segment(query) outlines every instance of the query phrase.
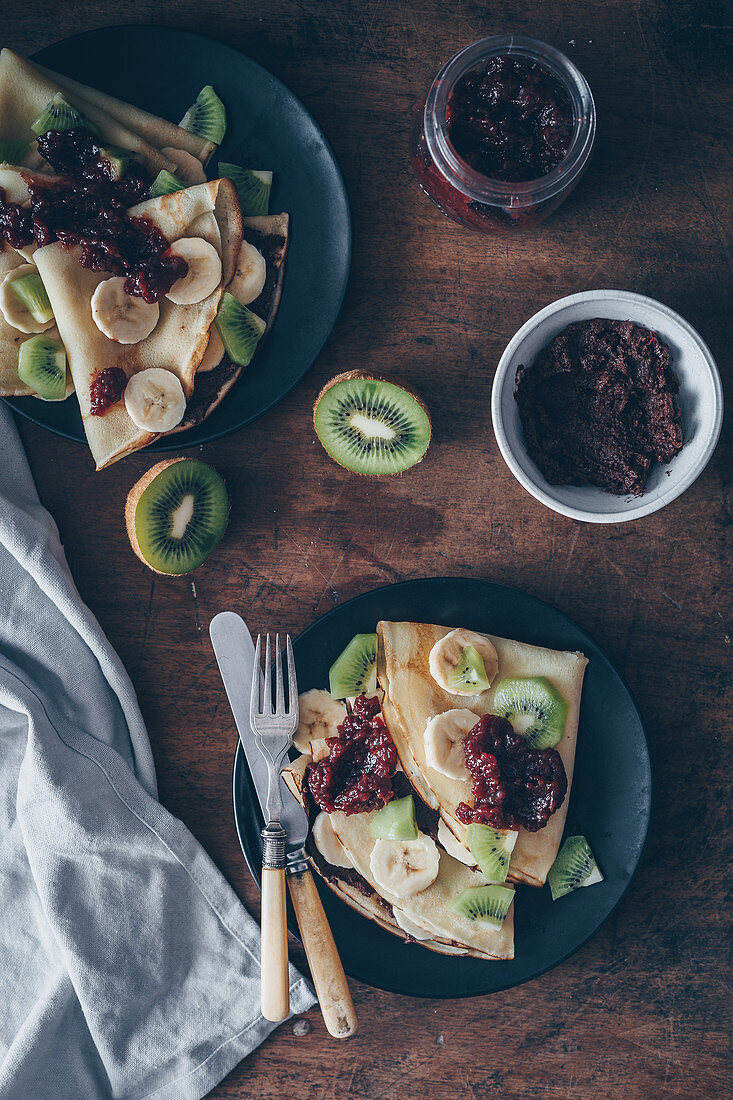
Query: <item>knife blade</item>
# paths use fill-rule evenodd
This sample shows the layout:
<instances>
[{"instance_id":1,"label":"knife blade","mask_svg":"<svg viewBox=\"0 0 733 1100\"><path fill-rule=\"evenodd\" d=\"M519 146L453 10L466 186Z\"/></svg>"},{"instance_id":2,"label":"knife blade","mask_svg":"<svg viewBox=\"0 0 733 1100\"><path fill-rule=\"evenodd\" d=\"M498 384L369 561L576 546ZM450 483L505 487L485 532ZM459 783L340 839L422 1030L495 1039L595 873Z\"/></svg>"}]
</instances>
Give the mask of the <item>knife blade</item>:
<instances>
[{"instance_id":1,"label":"knife blade","mask_svg":"<svg viewBox=\"0 0 733 1100\"><path fill-rule=\"evenodd\" d=\"M210 636L215 654L264 821L267 821L267 804L268 772L267 764L255 740L249 719L250 696L255 660L255 648L249 630L241 616L233 612L222 612L213 618L210 625ZM303 859L302 849L308 834L308 821L303 809L290 792L281 775L280 780L283 807L280 821L287 833L286 850L288 861L287 871L292 874Z\"/></svg>"}]
</instances>

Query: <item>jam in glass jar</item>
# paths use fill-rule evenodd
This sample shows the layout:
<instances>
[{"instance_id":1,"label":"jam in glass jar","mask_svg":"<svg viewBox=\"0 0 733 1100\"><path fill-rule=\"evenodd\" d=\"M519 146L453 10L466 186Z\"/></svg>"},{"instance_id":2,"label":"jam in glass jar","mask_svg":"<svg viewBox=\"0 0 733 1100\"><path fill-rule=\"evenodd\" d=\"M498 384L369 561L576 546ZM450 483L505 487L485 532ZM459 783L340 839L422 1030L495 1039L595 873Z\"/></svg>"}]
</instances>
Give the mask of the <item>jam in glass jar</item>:
<instances>
[{"instance_id":1,"label":"jam in glass jar","mask_svg":"<svg viewBox=\"0 0 733 1100\"><path fill-rule=\"evenodd\" d=\"M416 116L412 133L412 156L415 173L423 190L448 217L467 228L491 235L538 225L565 200L585 171L593 148L596 126L595 106L589 84L571 61L553 47L533 39L516 35L502 35L479 40L456 54L438 74Z\"/></svg>"}]
</instances>

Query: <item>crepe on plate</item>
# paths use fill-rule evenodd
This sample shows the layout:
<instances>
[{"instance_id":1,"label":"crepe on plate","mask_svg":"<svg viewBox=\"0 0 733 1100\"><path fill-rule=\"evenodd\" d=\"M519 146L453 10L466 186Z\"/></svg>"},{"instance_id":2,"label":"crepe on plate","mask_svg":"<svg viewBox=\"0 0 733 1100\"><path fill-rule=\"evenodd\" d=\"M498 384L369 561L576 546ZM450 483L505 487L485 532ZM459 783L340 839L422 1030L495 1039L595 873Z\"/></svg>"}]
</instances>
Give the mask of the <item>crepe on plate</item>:
<instances>
[{"instance_id":1,"label":"crepe on plate","mask_svg":"<svg viewBox=\"0 0 733 1100\"><path fill-rule=\"evenodd\" d=\"M479 716L491 713L495 687L502 678L543 676L549 680L569 703L564 736L556 748L562 759L568 782L568 790L562 806L550 817L545 827L534 833L520 828L510 865L508 878L535 886L542 886L558 852L564 827L572 780L582 685L587 660L582 653L557 651L488 635L497 652L499 667L491 688L481 694L456 696L443 690L430 675L429 652L452 628L426 624L383 622L378 623L377 677L384 692L383 716L398 752L401 763L413 786L427 804L437 810L445 824L461 843L465 843L465 826L455 816L456 807L461 802L473 803L471 782L450 778L427 766L423 735L432 716L457 708L466 708Z\"/></svg>"},{"instance_id":2,"label":"crepe on plate","mask_svg":"<svg viewBox=\"0 0 733 1100\"><path fill-rule=\"evenodd\" d=\"M327 815L336 835L352 866L347 872L333 865L324 870L323 862L313 853L312 836L309 841L310 861L335 893L350 906L391 932L404 938L408 933L436 952L448 954L464 954L487 959L513 959L513 904L499 931L485 922L468 919L451 911L447 905L467 888L484 885L487 881L482 875L454 859L441 849L437 879L430 885L411 897L398 897L377 886L370 867L370 855L376 842L369 828L374 813L345 814L337 812ZM302 756L286 768L283 773L289 788L312 816L313 807L309 800L304 774L311 757ZM407 928L401 928L394 914L399 914Z\"/></svg>"},{"instance_id":3,"label":"crepe on plate","mask_svg":"<svg viewBox=\"0 0 733 1100\"><path fill-rule=\"evenodd\" d=\"M241 213L236 190L230 180L221 179L148 200L131 209L131 216L143 215L156 224L171 243L183 237L201 237L217 248L222 262L222 280L214 292L197 304L177 305L165 298L160 300L160 319L149 336L134 345L114 343L97 327L92 316L91 301L96 287L110 275L80 266L78 247L69 248L57 242L36 250L33 257L49 296L72 375L87 438L98 470L155 439L155 434L137 427L120 401L100 416L92 415L90 393L93 380L101 368L118 367L129 377L147 368L160 367L177 374L187 398L193 393L195 373L204 355L223 291L233 275L242 237Z\"/></svg>"}]
</instances>

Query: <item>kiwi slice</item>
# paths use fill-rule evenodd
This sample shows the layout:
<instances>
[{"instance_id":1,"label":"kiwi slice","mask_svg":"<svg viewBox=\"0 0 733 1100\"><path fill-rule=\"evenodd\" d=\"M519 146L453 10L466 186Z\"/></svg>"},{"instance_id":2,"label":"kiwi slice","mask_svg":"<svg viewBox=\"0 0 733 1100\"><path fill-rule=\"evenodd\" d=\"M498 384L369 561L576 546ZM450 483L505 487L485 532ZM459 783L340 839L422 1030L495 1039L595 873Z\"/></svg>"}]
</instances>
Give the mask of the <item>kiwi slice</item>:
<instances>
[{"instance_id":1,"label":"kiwi slice","mask_svg":"<svg viewBox=\"0 0 733 1100\"><path fill-rule=\"evenodd\" d=\"M377 685L376 671L377 641L376 633L355 635L331 667L329 673L330 693L334 699L345 699L375 692Z\"/></svg>"},{"instance_id":2,"label":"kiwi slice","mask_svg":"<svg viewBox=\"0 0 733 1100\"><path fill-rule=\"evenodd\" d=\"M195 101L185 114L180 124L182 128L214 143L220 144L226 131L226 114L224 105L210 84L200 91Z\"/></svg>"},{"instance_id":3,"label":"kiwi slice","mask_svg":"<svg viewBox=\"0 0 733 1100\"><path fill-rule=\"evenodd\" d=\"M470 853L483 874L492 883L502 883L506 880L511 857L518 835L517 831L501 831L481 823L474 823L468 826L467 839Z\"/></svg>"},{"instance_id":4,"label":"kiwi slice","mask_svg":"<svg viewBox=\"0 0 733 1100\"><path fill-rule=\"evenodd\" d=\"M379 839L406 841L417 839L419 833L416 821L413 797L409 795L390 802L375 814L370 823L370 832L373 837Z\"/></svg>"},{"instance_id":5,"label":"kiwi slice","mask_svg":"<svg viewBox=\"0 0 733 1100\"><path fill-rule=\"evenodd\" d=\"M468 645L463 650L458 663L455 667L452 678L453 686L457 688L470 688L474 693L479 693L488 689L491 683L487 676L484 661L478 650L474 646Z\"/></svg>"},{"instance_id":6,"label":"kiwi slice","mask_svg":"<svg viewBox=\"0 0 733 1100\"><path fill-rule=\"evenodd\" d=\"M32 272L11 281L10 287L13 292L23 304L34 319L40 324L47 324L54 316L50 301L40 275L36 272Z\"/></svg>"},{"instance_id":7,"label":"kiwi slice","mask_svg":"<svg viewBox=\"0 0 733 1100\"><path fill-rule=\"evenodd\" d=\"M466 889L447 906L451 911L470 920L479 920L488 924L496 930L500 930L514 897L514 889L501 885L487 885Z\"/></svg>"},{"instance_id":8,"label":"kiwi slice","mask_svg":"<svg viewBox=\"0 0 733 1100\"><path fill-rule=\"evenodd\" d=\"M161 170L151 185L150 194L151 198L155 198L167 194L185 189L187 185L172 173L166 170Z\"/></svg>"},{"instance_id":9,"label":"kiwi slice","mask_svg":"<svg viewBox=\"0 0 733 1100\"><path fill-rule=\"evenodd\" d=\"M579 888L603 881L603 876L599 869L586 839L582 836L574 836L566 839L547 876L553 901Z\"/></svg>"},{"instance_id":10,"label":"kiwi slice","mask_svg":"<svg viewBox=\"0 0 733 1100\"><path fill-rule=\"evenodd\" d=\"M180 575L198 568L210 555L222 538L228 522L229 501L223 480L216 470L201 461L181 458L161 462L154 466L136 484L128 495L125 512L127 531L133 550L142 561L158 574Z\"/></svg>"},{"instance_id":11,"label":"kiwi slice","mask_svg":"<svg viewBox=\"0 0 733 1100\"><path fill-rule=\"evenodd\" d=\"M92 130L90 125L83 115L70 104L61 93L57 93L46 106L42 113L31 125L31 131L40 136L51 130L64 131L82 127Z\"/></svg>"},{"instance_id":12,"label":"kiwi slice","mask_svg":"<svg viewBox=\"0 0 733 1100\"><path fill-rule=\"evenodd\" d=\"M220 177L228 178L234 183L239 195L242 212L243 216L258 216L267 215L269 211L269 201L273 175L272 171L261 171L245 169L237 165L219 161L218 169Z\"/></svg>"},{"instance_id":13,"label":"kiwi slice","mask_svg":"<svg viewBox=\"0 0 733 1100\"><path fill-rule=\"evenodd\" d=\"M121 179L135 158L133 153L129 150L113 145L100 147L100 158L108 163L110 170L110 177L116 181Z\"/></svg>"},{"instance_id":14,"label":"kiwi slice","mask_svg":"<svg viewBox=\"0 0 733 1100\"><path fill-rule=\"evenodd\" d=\"M58 341L43 335L32 336L21 344L19 352L18 374L20 379L41 398L48 401L62 401L66 395L66 355L63 345Z\"/></svg>"},{"instance_id":15,"label":"kiwi slice","mask_svg":"<svg viewBox=\"0 0 733 1100\"><path fill-rule=\"evenodd\" d=\"M425 405L417 395L393 383L358 372L350 372L336 377L321 391L314 408L314 426L319 439L327 452L340 465L357 474L386 475L402 473L422 460L427 450L431 436L431 420Z\"/></svg>"},{"instance_id":16,"label":"kiwi slice","mask_svg":"<svg viewBox=\"0 0 733 1100\"><path fill-rule=\"evenodd\" d=\"M242 366L248 365L254 354L256 347L266 328L266 322L242 304L229 292L225 292L220 303L215 323L229 357L233 362Z\"/></svg>"},{"instance_id":17,"label":"kiwi slice","mask_svg":"<svg viewBox=\"0 0 733 1100\"><path fill-rule=\"evenodd\" d=\"M532 748L541 749L556 746L563 739L569 706L566 700L545 677L504 679L496 687L493 706L494 713L509 720L517 734L523 736Z\"/></svg>"},{"instance_id":18,"label":"kiwi slice","mask_svg":"<svg viewBox=\"0 0 733 1100\"><path fill-rule=\"evenodd\" d=\"M20 140L8 139L10 140L0 140L0 163L19 164L27 153L29 147L27 142Z\"/></svg>"}]
</instances>

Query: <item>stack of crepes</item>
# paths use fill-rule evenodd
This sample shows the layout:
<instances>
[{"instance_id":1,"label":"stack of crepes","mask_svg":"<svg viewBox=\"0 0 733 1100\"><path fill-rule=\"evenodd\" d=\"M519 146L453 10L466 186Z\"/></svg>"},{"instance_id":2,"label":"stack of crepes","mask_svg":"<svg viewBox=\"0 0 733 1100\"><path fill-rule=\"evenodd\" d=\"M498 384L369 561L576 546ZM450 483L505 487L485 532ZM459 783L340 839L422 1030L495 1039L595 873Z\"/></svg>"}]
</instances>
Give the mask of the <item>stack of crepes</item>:
<instances>
[{"instance_id":1,"label":"stack of crepes","mask_svg":"<svg viewBox=\"0 0 733 1100\"><path fill-rule=\"evenodd\" d=\"M494 647L497 660L492 687L479 693L457 696L443 689L431 673L430 656L437 644L451 633L450 628L428 624L383 621L378 624L376 665L382 716L398 754L400 767L392 782L396 798L412 794L418 827L428 849L433 842L439 854L436 874L426 876L427 885L414 892L384 886L389 880L376 867L373 854L378 843L371 828L376 812L320 812L309 786L310 771L317 761L330 759L331 745L324 737L339 737L339 705L322 690L301 696L301 714L318 714L317 734L304 753L285 770L287 785L308 811L312 827L308 847L312 864L342 901L396 935L415 940L434 951L490 959L514 958L514 903L499 927L456 910L454 902L465 892L488 883L467 846L467 829L456 813L459 803L475 804L469 775L448 775L433 766L426 753L426 731L437 716L455 713L456 706L469 712L466 729L481 716L494 713L496 685L505 680L523 677L545 677L567 702L563 739L556 745L567 779L567 793L558 809L538 832L519 827L508 867L508 881L542 887L558 853L563 833L573 772L582 686L587 660L582 653L557 651L491 635L472 635ZM337 773L348 774L349 761L333 765Z\"/></svg>"},{"instance_id":2,"label":"stack of crepes","mask_svg":"<svg viewBox=\"0 0 733 1100\"><path fill-rule=\"evenodd\" d=\"M232 361L214 324L225 290L239 300L240 289L251 290L252 245L260 255L263 276L255 298L245 293L247 307L262 321L263 332L272 324L281 293L289 220L287 214L243 218L236 186L226 177L207 182L204 169L216 145L183 128L79 83L34 66L5 48L0 55L0 142L26 145L17 164L0 163L0 186L6 202L29 207L28 181L40 175L51 181L55 173L39 154L32 125L58 93L82 115L101 144L126 151L154 178L161 172L171 172L186 187L142 202L128 210L128 216L145 218L159 228L171 245L183 238L199 238L214 246L222 264L219 284L199 302L179 305L163 296L159 303L159 320L148 336L132 344L117 343L97 327L92 314L92 296L111 273L91 270L79 263L80 249L58 240L39 248L36 243L17 249L6 244L0 254L0 283L19 265L33 263L40 274L54 314L54 325L42 333L64 343L70 376L67 392L75 389L88 441L98 470L153 441L159 433L139 427L127 412L124 401L118 401L102 415L91 414L91 384L103 368L121 368L128 380L143 370L160 367L177 375L185 396L185 412L173 432L199 424L213 411L240 375L243 365ZM19 348L30 335L15 328L0 315L0 396L23 396L35 393L18 375Z\"/></svg>"}]
</instances>

